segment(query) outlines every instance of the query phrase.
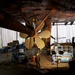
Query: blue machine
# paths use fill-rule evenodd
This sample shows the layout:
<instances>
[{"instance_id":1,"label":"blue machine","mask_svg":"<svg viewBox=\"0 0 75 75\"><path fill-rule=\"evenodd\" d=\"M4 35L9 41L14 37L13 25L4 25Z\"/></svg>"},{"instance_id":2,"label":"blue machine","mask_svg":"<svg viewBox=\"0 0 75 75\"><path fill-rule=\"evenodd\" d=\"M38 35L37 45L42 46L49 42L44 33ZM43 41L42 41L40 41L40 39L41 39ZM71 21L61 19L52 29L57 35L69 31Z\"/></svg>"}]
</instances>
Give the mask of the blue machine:
<instances>
[{"instance_id":1,"label":"blue machine","mask_svg":"<svg viewBox=\"0 0 75 75\"><path fill-rule=\"evenodd\" d=\"M19 45L21 46L17 45L15 49L13 51L13 56L12 54L13 58L12 56L12 61L16 63L16 62L22 64L24 64L28 62L27 55L26 57L25 51L26 49L24 45Z\"/></svg>"},{"instance_id":2,"label":"blue machine","mask_svg":"<svg viewBox=\"0 0 75 75\"><path fill-rule=\"evenodd\" d=\"M66 61L66 63L70 62L73 58L73 47L71 46L56 46L58 47L53 49L56 53L57 61L65 63Z\"/></svg>"},{"instance_id":3,"label":"blue machine","mask_svg":"<svg viewBox=\"0 0 75 75\"><path fill-rule=\"evenodd\" d=\"M65 53L63 54L57 54L56 56L60 62L62 62L66 63L72 60L73 57L71 53Z\"/></svg>"}]
</instances>

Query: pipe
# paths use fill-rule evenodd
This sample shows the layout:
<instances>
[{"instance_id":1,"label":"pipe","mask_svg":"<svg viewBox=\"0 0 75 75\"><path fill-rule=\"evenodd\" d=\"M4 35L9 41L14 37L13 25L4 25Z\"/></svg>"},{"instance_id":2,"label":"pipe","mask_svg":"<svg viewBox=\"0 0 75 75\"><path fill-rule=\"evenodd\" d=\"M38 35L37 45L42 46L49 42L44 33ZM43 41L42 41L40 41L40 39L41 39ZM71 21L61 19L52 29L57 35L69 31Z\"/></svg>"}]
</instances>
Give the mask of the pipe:
<instances>
[{"instance_id":1,"label":"pipe","mask_svg":"<svg viewBox=\"0 0 75 75\"><path fill-rule=\"evenodd\" d=\"M56 10L54 9L50 10L49 12L45 17L40 23L36 29L35 28L35 32L37 32L39 28L40 28L42 24L50 15L51 14Z\"/></svg>"},{"instance_id":2,"label":"pipe","mask_svg":"<svg viewBox=\"0 0 75 75\"><path fill-rule=\"evenodd\" d=\"M28 34L29 36L33 36L35 34L34 30L25 26L15 19L16 18L12 16L8 13L2 10L0 10L0 17L1 15L0 20L0 27L6 28L12 30L24 33Z\"/></svg>"}]
</instances>

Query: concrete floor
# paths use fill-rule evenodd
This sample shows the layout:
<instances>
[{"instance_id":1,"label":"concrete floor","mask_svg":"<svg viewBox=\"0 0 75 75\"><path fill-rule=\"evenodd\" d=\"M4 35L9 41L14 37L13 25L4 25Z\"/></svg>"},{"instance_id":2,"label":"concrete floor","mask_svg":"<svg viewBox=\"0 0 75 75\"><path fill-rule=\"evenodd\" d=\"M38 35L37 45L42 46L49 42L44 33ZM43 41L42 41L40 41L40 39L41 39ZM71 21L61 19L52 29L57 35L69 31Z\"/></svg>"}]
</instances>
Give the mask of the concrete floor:
<instances>
[{"instance_id":1,"label":"concrete floor","mask_svg":"<svg viewBox=\"0 0 75 75\"><path fill-rule=\"evenodd\" d=\"M52 61L51 60L51 56L46 54L48 53L45 51L41 53L41 57L40 60L41 58L40 63L40 67L41 65L40 69L36 67L36 65L34 62L32 66L31 61L30 63L28 67L29 68L25 68L25 65L16 64L12 63L12 52L6 53L4 53L0 54L0 75L50 75L48 74L52 75L50 74L54 75L59 73L59 75L60 75L62 71L62 75L65 74L65 75L70 72L65 68L68 67L68 63L59 63L57 68L57 63L56 65L52 65L51 63ZM61 67L65 69L66 70L62 70L60 69ZM55 68L55 70L50 70L53 68ZM56 69L59 68L58 70Z\"/></svg>"}]
</instances>

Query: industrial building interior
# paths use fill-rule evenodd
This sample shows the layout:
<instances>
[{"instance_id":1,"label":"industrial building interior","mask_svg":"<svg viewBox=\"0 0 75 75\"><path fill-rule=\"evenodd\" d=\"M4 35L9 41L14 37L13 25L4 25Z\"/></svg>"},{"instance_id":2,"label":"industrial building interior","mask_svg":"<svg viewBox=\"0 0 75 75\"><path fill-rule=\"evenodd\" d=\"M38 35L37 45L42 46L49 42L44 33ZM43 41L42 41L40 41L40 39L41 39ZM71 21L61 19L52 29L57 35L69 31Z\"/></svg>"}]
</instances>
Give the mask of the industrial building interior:
<instances>
[{"instance_id":1,"label":"industrial building interior","mask_svg":"<svg viewBox=\"0 0 75 75\"><path fill-rule=\"evenodd\" d=\"M73 73L74 75L75 65L75 0L0 0L0 75L46 75L65 74ZM56 56L53 56L54 55Z\"/></svg>"}]
</instances>

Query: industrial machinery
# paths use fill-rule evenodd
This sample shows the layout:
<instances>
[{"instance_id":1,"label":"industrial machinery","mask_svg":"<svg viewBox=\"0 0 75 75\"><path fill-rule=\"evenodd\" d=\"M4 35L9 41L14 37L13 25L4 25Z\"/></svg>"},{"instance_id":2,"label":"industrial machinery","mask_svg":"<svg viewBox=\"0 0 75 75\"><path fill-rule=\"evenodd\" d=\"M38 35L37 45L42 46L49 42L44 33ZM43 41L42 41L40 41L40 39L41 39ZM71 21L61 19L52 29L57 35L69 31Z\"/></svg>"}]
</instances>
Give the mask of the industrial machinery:
<instances>
[{"instance_id":1,"label":"industrial machinery","mask_svg":"<svg viewBox=\"0 0 75 75\"><path fill-rule=\"evenodd\" d=\"M13 51L12 57L12 61L15 63L23 64L27 64L28 60L25 52L26 48L24 46L22 47L21 45L21 48L18 44L15 49Z\"/></svg>"},{"instance_id":2,"label":"industrial machinery","mask_svg":"<svg viewBox=\"0 0 75 75\"><path fill-rule=\"evenodd\" d=\"M73 47L71 46L57 46L53 47L54 48L50 51L52 52L54 50L56 53L56 57L58 62L64 62L62 63L66 62L70 62L73 58ZM53 53L51 53L51 54L52 54Z\"/></svg>"}]
</instances>

